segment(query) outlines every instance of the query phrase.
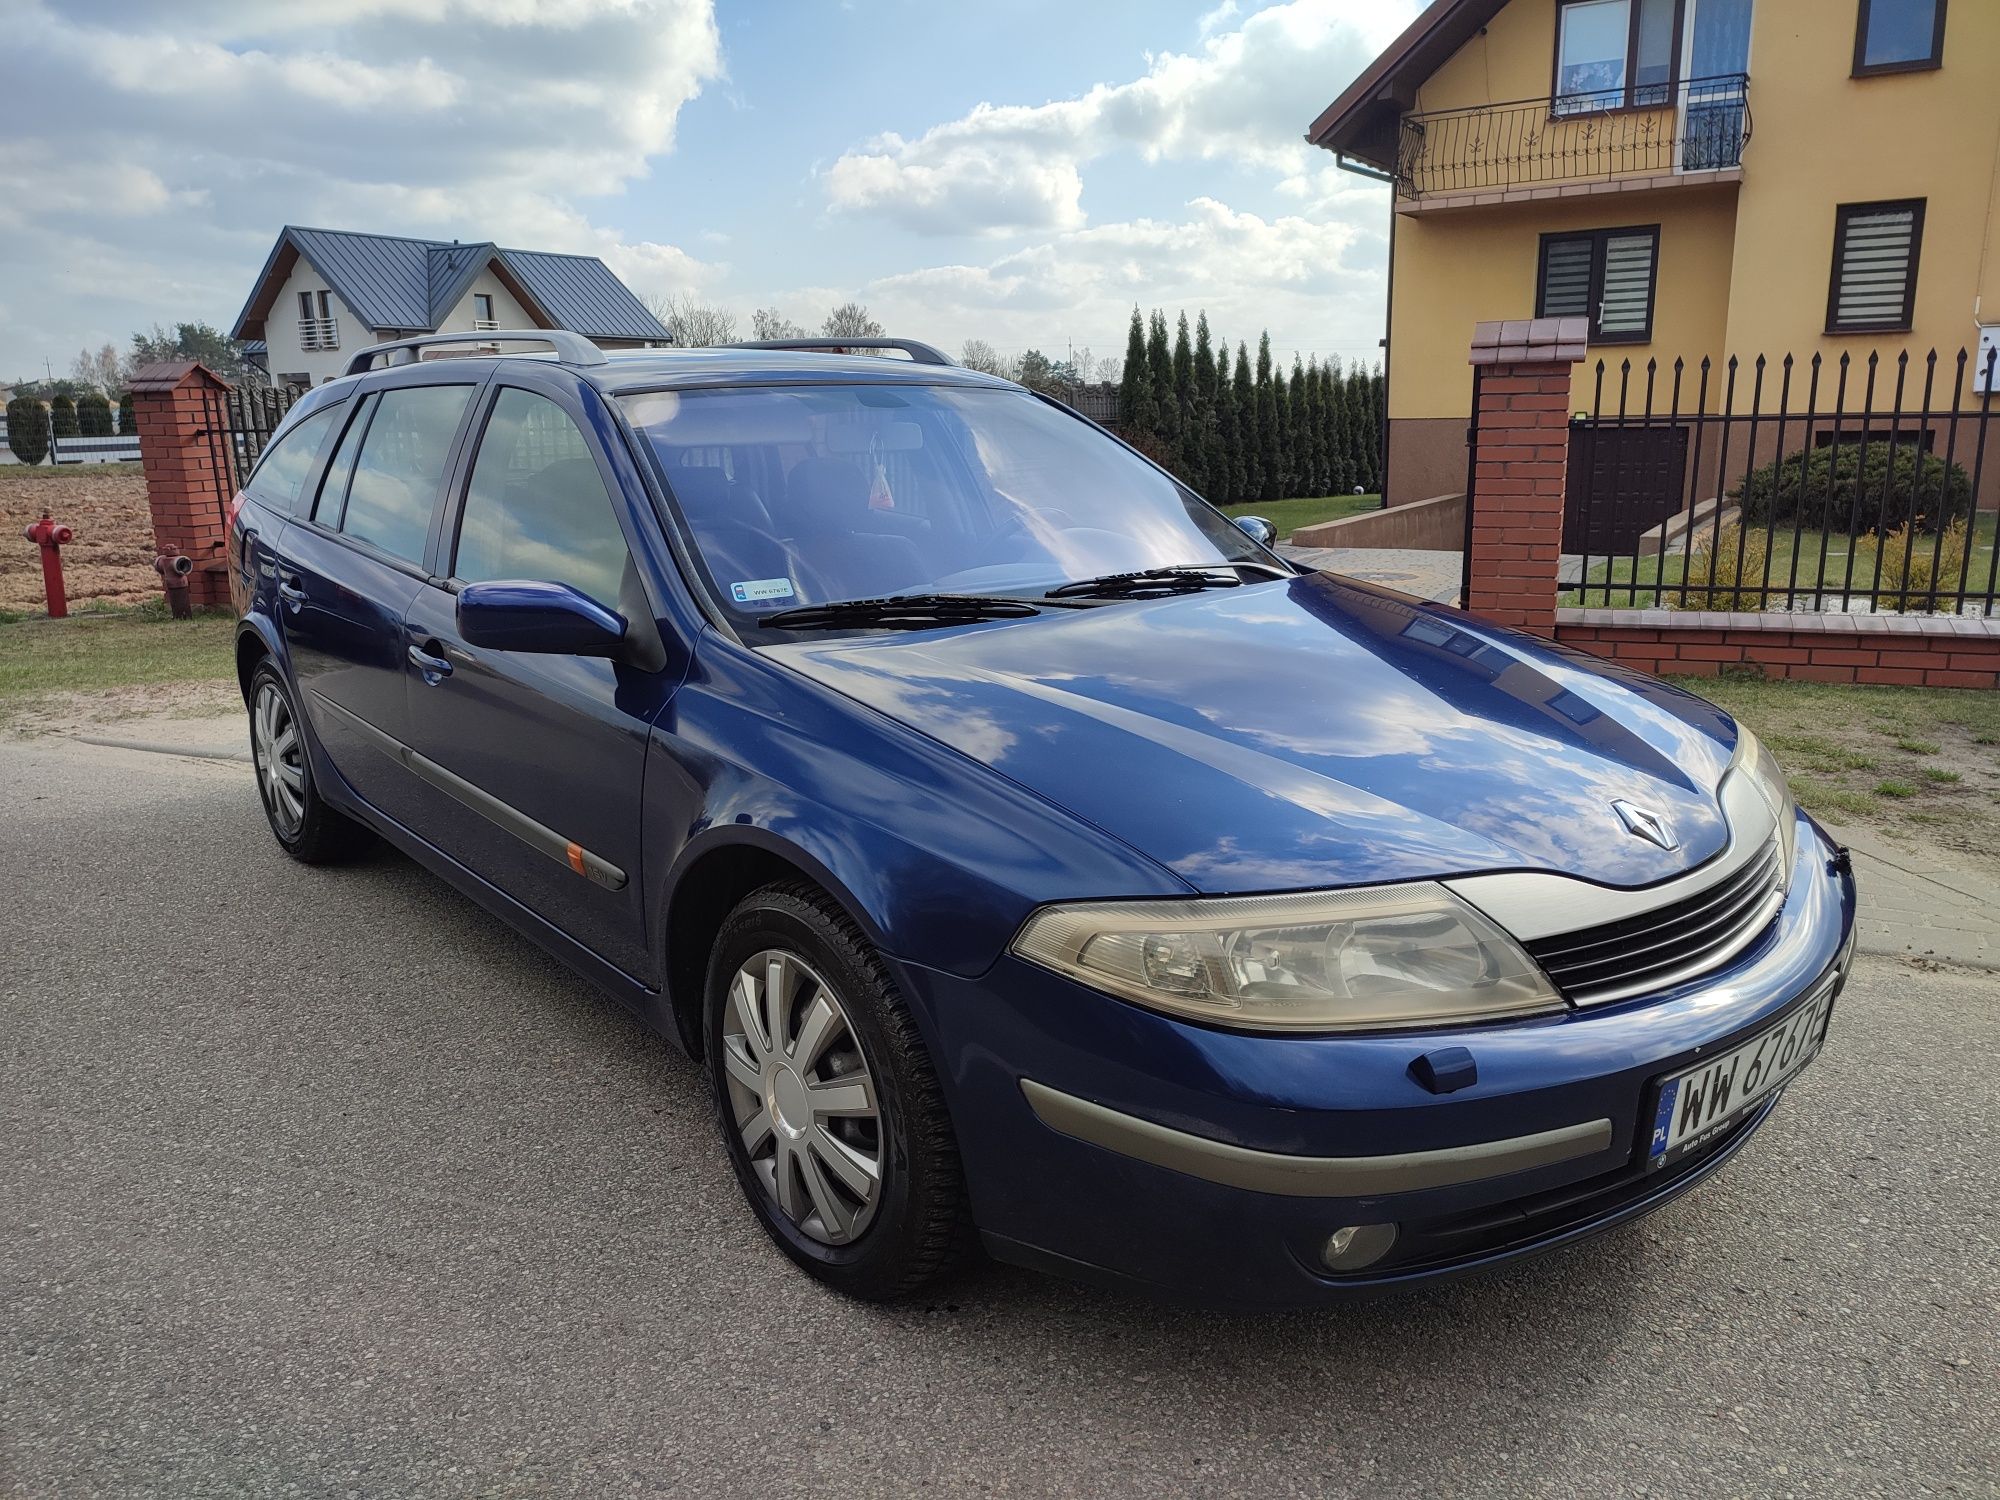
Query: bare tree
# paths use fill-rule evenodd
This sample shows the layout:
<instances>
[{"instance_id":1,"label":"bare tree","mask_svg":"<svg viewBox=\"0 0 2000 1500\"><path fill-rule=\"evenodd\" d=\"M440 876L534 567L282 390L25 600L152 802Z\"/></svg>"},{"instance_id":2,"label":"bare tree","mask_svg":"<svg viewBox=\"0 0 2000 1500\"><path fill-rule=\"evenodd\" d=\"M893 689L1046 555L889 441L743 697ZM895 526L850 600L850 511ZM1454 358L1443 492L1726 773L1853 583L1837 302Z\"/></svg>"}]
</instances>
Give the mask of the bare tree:
<instances>
[{"instance_id":1,"label":"bare tree","mask_svg":"<svg viewBox=\"0 0 2000 1500\"><path fill-rule=\"evenodd\" d=\"M785 317L773 308L758 308L752 314L753 338L762 341L799 339L809 336L805 327Z\"/></svg>"},{"instance_id":2,"label":"bare tree","mask_svg":"<svg viewBox=\"0 0 2000 1500\"><path fill-rule=\"evenodd\" d=\"M1010 376L1012 372L1011 363L1000 356L990 343L982 339L968 339L962 344L960 362L966 368L993 375Z\"/></svg>"},{"instance_id":3,"label":"bare tree","mask_svg":"<svg viewBox=\"0 0 2000 1500\"><path fill-rule=\"evenodd\" d=\"M884 335L883 326L871 317L864 305L851 301L838 305L829 313L823 325L822 334L827 337L879 338Z\"/></svg>"},{"instance_id":4,"label":"bare tree","mask_svg":"<svg viewBox=\"0 0 2000 1500\"><path fill-rule=\"evenodd\" d=\"M1122 370L1122 360L1096 357L1089 345L1075 349L1071 363L1074 379L1080 384L1089 384L1108 381L1116 383Z\"/></svg>"},{"instance_id":5,"label":"bare tree","mask_svg":"<svg viewBox=\"0 0 2000 1500\"><path fill-rule=\"evenodd\" d=\"M79 386L98 391L109 397L117 397L124 389L126 378L125 363L115 345L107 342L96 351L80 350L72 368L72 377Z\"/></svg>"},{"instance_id":6,"label":"bare tree","mask_svg":"<svg viewBox=\"0 0 2000 1500\"><path fill-rule=\"evenodd\" d=\"M736 342L736 316L724 309L699 303L690 296L664 296L649 293L640 300L671 334L676 345L690 348L720 346Z\"/></svg>"}]
</instances>

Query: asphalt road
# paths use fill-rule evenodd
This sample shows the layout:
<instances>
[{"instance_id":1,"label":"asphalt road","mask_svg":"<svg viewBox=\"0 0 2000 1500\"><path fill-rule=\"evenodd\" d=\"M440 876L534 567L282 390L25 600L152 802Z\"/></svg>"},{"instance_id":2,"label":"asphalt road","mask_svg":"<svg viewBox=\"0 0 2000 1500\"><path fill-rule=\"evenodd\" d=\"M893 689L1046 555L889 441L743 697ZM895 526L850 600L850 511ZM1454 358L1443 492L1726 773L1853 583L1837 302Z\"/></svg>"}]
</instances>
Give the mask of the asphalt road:
<instances>
[{"instance_id":1,"label":"asphalt road","mask_svg":"<svg viewBox=\"0 0 2000 1500\"><path fill-rule=\"evenodd\" d=\"M1636 1227L1498 1276L1364 1306L1257 1318L1152 1304L988 1265L930 1301L883 1311L820 1292L766 1246L734 1190L691 1065L533 949L400 857L330 873L290 866L268 841L243 767L43 741L0 745L0 1132L0 1493L31 1495L851 1495L907 1492L1124 1495L1995 1495L2000 1459L2000 983L1865 960L1837 1013L1826 1052L1722 1177Z\"/></svg>"}]
</instances>

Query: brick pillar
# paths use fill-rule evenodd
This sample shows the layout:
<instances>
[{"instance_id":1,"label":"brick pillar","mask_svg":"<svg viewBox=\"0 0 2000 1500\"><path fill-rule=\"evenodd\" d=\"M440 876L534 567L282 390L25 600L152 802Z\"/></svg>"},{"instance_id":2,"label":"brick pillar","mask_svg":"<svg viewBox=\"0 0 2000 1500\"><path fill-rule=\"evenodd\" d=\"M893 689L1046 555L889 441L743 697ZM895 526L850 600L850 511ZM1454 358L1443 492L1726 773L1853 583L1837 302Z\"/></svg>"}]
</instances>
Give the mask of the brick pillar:
<instances>
[{"instance_id":1,"label":"brick pillar","mask_svg":"<svg viewBox=\"0 0 2000 1500\"><path fill-rule=\"evenodd\" d=\"M225 463L227 435L213 430L218 425L220 397L232 387L220 377L191 360L153 363L138 370L130 383L157 552L180 552L195 561L189 601L197 607L229 605L225 550L225 505L234 485Z\"/></svg>"},{"instance_id":2,"label":"brick pillar","mask_svg":"<svg viewBox=\"0 0 2000 1500\"><path fill-rule=\"evenodd\" d=\"M1572 367L1586 356L1588 321L1583 318L1542 319L1476 323L1470 354L1475 388L1468 509L1469 525L1464 606L1497 623L1553 637L1568 450L1568 422Z\"/></svg>"}]
</instances>

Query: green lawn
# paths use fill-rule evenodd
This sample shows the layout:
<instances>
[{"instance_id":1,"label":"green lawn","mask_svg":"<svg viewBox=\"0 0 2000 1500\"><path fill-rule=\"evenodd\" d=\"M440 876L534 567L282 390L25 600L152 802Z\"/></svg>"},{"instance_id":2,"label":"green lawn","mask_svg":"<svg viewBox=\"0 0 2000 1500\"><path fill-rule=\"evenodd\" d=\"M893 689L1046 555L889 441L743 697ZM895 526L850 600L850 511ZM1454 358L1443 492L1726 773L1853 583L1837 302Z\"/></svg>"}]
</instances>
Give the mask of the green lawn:
<instances>
[{"instance_id":1,"label":"green lawn","mask_svg":"<svg viewBox=\"0 0 2000 1500\"><path fill-rule=\"evenodd\" d=\"M1280 539L1288 539L1293 531L1306 526L1380 508L1382 497L1378 494L1296 497L1264 502L1252 502L1221 507L1225 513L1233 517L1256 515L1271 521L1277 528Z\"/></svg>"},{"instance_id":2,"label":"green lawn","mask_svg":"<svg viewBox=\"0 0 2000 1500\"><path fill-rule=\"evenodd\" d=\"M171 619L162 601L138 606L86 610L61 621L37 617L0 619L0 702L53 693L189 681L224 681L233 677L233 619L224 613L205 613L185 622Z\"/></svg>"},{"instance_id":3,"label":"green lawn","mask_svg":"<svg viewBox=\"0 0 2000 1500\"><path fill-rule=\"evenodd\" d=\"M1635 558L1594 559L1586 577L1591 585L1610 583L1609 599L1601 588L1565 590L1558 600L1564 606L1650 607L1657 603L1674 604L1677 596L1670 594L1663 599L1650 585L1681 583L1686 559L1670 550L1661 569L1658 552ZM1845 583L1850 565L1848 537L1805 530L1798 539L1796 584L1808 588L1823 575L1829 586ZM1996 517L1990 511L1976 518L1967 587L1983 590L1994 558ZM1793 580L1794 537L1789 528L1776 528L1764 574L1778 603ZM1874 578L1874 552L1865 546L1856 550L1852 565L1854 592L1864 596ZM1927 562L1936 537L1927 534L1917 539L1915 556ZM1884 566L1884 589L1899 587L1901 579ZM1733 589L1734 573L1726 567L1718 583L1726 590ZM1754 586L1756 571L1753 565L1745 582ZM1697 531L1697 540L1713 533ZM1698 595L1689 602L1699 608Z\"/></svg>"},{"instance_id":4,"label":"green lawn","mask_svg":"<svg viewBox=\"0 0 2000 1500\"><path fill-rule=\"evenodd\" d=\"M1795 795L1808 810L1836 823L1865 823L1970 851L1989 861L2000 862L2000 692L1891 686L1858 686L1724 676L1683 680L1688 689L1722 706L1758 733L1786 770Z\"/></svg>"}]
</instances>

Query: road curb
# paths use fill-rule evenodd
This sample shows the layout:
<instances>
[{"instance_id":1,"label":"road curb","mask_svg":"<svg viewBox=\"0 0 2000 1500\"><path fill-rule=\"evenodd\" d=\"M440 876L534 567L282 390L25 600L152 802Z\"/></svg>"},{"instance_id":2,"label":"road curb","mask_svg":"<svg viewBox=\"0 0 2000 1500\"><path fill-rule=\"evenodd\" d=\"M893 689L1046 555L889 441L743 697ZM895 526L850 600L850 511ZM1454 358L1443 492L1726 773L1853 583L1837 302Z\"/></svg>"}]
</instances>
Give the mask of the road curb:
<instances>
[{"instance_id":1,"label":"road curb","mask_svg":"<svg viewBox=\"0 0 2000 1500\"><path fill-rule=\"evenodd\" d=\"M158 742L83 735L66 736L77 742L94 746L151 753L248 764L253 762L248 750L225 750Z\"/></svg>"}]
</instances>

